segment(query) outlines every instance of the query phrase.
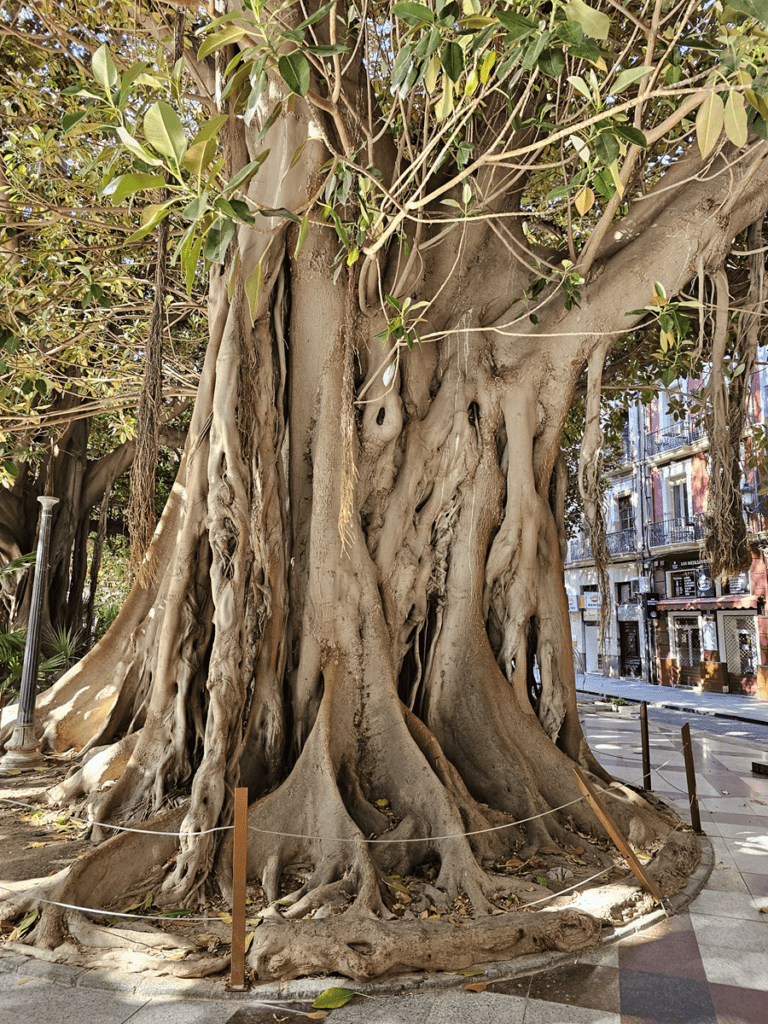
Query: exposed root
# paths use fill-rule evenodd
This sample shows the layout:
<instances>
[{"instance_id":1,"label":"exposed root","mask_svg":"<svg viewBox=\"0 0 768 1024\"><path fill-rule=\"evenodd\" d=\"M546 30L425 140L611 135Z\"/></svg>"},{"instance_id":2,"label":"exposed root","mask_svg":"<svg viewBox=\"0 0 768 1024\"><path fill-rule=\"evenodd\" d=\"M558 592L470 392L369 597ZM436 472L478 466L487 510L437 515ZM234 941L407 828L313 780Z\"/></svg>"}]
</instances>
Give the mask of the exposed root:
<instances>
[{"instance_id":1,"label":"exposed root","mask_svg":"<svg viewBox=\"0 0 768 1024\"><path fill-rule=\"evenodd\" d=\"M335 972L356 980L368 980L385 974L413 970L462 969L479 963L510 959L525 954L549 949L573 951L597 944L602 924L597 919L580 911L566 910L537 916L493 917L459 926L440 921L384 922L347 914L329 921L294 923L270 921L263 924L256 932L247 960L260 981L285 980L306 975L326 973L331 963Z\"/></svg>"}]
</instances>

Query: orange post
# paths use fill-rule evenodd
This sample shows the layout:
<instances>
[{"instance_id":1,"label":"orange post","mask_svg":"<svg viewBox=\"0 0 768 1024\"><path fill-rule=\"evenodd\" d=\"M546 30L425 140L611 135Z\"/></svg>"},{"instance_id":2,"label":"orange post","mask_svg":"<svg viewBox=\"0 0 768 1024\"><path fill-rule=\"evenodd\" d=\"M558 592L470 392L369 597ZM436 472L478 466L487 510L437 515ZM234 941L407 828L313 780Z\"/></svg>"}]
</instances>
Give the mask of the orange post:
<instances>
[{"instance_id":1,"label":"orange post","mask_svg":"<svg viewBox=\"0 0 768 1024\"><path fill-rule=\"evenodd\" d=\"M247 830L248 789L240 786L235 792L233 859L231 949L230 988L241 990L245 988L245 950Z\"/></svg>"},{"instance_id":2,"label":"orange post","mask_svg":"<svg viewBox=\"0 0 768 1024\"><path fill-rule=\"evenodd\" d=\"M592 809L619 851L624 857L643 888L658 902L662 903L662 895L656 883L645 871L619 830L616 824L605 807L599 799L589 781L578 766L573 766L577 783L587 799Z\"/></svg>"}]
</instances>

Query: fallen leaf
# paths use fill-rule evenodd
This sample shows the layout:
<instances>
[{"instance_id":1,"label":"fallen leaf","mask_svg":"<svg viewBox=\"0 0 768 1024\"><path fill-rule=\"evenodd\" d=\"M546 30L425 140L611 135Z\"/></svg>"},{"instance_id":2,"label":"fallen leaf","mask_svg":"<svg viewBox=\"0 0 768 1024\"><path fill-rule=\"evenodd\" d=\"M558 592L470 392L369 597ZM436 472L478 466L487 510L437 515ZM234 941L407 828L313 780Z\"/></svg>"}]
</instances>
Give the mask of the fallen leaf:
<instances>
[{"instance_id":1,"label":"fallen leaf","mask_svg":"<svg viewBox=\"0 0 768 1024\"><path fill-rule=\"evenodd\" d=\"M454 972L446 972L446 973L455 975L459 976L470 977L480 976L485 974L485 970L477 968L477 969L471 968L473 969L466 969L458 970Z\"/></svg>"},{"instance_id":2,"label":"fallen leaf","mask_svg":"<svg viewBox=\"0 0 768 1024\"><path fill-rule=\"evenodd\" d=\"M312 1019L322 1019L328 1016L327 1011L320 1010L315 1012L307 1013L306 1016Z\"/></svg>"},{"instance_id":3,"label":"fallen leaf","mask_svg":"<svg viewBox=\"0 0 768 1024\"><path fill-rule=\"evenodd\" d=\"M542 853L551 855L553 854L557 854L561 851L558 848L552 845L546 845L539 848L539 852Z\"/></svg>"},{"instance_id":4,"label":"fallen leaf","mask_svg":"<svg viewBox=\"0 0 768 1024\"><path fill-rule=\"evenodd\" d=\"M760 913L764 913L768 914L768 904L764 906L759 908Z\"/></svg>"},{"instance_id":5,"label":"fallen leaf","mask_svg":"<svg viewBox=\"0 0 768 1024\"><path fill-rule=\"evenodd\" d=\"M50 844L46 842L41 841L39 842L33 842L28 844L23 848L28 849L42 848Z\"/></svg>"},{"instance_id":6,"label":"fallen leaf","mask_svg":"<svg viewBox=\"0 0 768 1024\"><path fill-rule=\"evenodd\" d=\"M423 910L419 915L419 919L426 920L429 916L429 911L427 910Z\"/></svg>"},{"instance_id":7,"label":"fallen leaf","mask_svg":"<svg viewBox=\"0 0 768 1024\"><path fill-rule=\"evenodd\" d=\"M523 866L523 862L517 858L511 858L505 862L505 866L509 868L515 868Z\"/></svg>"},{"instance_id":8,"label":"fallen leaf","mask_svg":"<svg viewBox=\"0 0 768 1024\"><path fill-rule=\"evenodd\" d=\"M375 801L376 805L382 808L389 807L389 800L386 798L380 798Z\"/></svg>"},{"instance_id":9,"label":"fallen leaf","mask_svg":"<svg viewBox=\"0 0 768 1024\"><path fill-rule=\"evenodd\" d=\"M316 999L312 1005L314 1009L334 1009L344 1006L356 994L354 990L338 987L332 987L327 989Z\"/></svg>"},{"instance_id":10,"label":"fallen leaf","mask_svg":"<svg viewBox=\"0 0 768 1024\"><path fill-rule=\"evenodd\" d=\"M474 992L478 993L486 990L487 986L485 983L472 983L464 987L466 991Z\"/></svg>"},{"instance_id":11,"label":"fallen leaf","mask_svg":"<svg viewBox=\"0 0 768 1024\"><path fill-rule=\"evenodd\" d=\"M585 848L582 846L572 847L572 852L577 855L581 855L585 852Z\"/></svg>"}]
</instances>

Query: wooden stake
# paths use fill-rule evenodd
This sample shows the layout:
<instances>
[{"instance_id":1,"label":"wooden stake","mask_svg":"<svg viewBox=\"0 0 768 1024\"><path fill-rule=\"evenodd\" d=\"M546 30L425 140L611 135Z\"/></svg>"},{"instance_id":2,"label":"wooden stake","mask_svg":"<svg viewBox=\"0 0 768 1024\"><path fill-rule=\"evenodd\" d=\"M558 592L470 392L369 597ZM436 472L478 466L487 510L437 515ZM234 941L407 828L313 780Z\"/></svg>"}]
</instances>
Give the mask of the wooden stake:
<instances>
[{"instance_id":1,"label":"wooden stake","mask_svg":"<svg viewBox=\"0 0 768 1024\"><path fill-rule=\"evenodd\" d=\"M641 727L641 739L643 766L643 788L647 791L651 791L651 774L648 727L647 706L647 702L642 700L640 717Z\"/></svg>"},{"instance_id":2,"label":"wooden stake","mask_svg":"<svg viewBox=\"0 0 768 1024\"><path fill-rule=\"evenodd\" d=\"M646 873L633 852L621 834L616 824L598 797L594 789L579 767L575 764L574 769L577 783L587 799L594 812L621 854L627 861L631 869L644 889L658 902L662 903L662 895L655 881Z\"/></svg>"},{"instance_id":3,"label":"wooden stake","mask_svg":"<svg viewBox=\"0 0 768 1024\"><path fill-rule=\"evenodd\" d=\"M247 824L248 788L240 787L235 790L232 896L231 959L230 988L243 990L245 986L245 941L246 895Z\"/></svg>"},{"instance_id":4,"label":"wooden stake","mask_svg":"<svg viewBox=\"0 0 768 1024\"><path fill-rule=\"evenodd\" d=\"M692 826L695 832L702 834L701 822L699 810L697 787L689 724L685 723L681 730L684 757L689 797L689 805Z\"/></svg>"}]
</instances>

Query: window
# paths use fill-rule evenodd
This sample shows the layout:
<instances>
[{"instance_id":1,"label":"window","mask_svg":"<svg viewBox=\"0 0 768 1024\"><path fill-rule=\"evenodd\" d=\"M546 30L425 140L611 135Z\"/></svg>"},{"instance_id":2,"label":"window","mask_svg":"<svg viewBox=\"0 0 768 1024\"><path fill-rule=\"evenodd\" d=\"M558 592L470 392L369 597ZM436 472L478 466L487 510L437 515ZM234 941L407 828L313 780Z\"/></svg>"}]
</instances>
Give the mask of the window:
<instances>
[{"instance_id":1,"label":"window","mask_svg":"<svg viewBox=\"0 0 768 1024\"><path fill-rule=\"evenodd\" d=\"M681 520L682 523L687 523L689 519L689 507L687 481L671 482L670 489L670 493L672 510L672 514L675 519Z\"/></svg>"},{"instance_id":2,"label":"window","mask_svg":"<svg viewBox=\"0 0 768 1024\"><path fill-rule=\"evenodd\" d=\"M635 522L634 506L631 493L617 497L620 526L620 530L634 530Z\"/></svg>"}]
</instances>

